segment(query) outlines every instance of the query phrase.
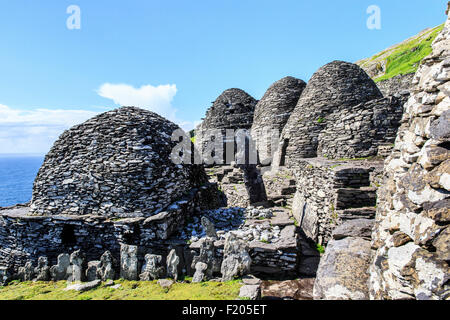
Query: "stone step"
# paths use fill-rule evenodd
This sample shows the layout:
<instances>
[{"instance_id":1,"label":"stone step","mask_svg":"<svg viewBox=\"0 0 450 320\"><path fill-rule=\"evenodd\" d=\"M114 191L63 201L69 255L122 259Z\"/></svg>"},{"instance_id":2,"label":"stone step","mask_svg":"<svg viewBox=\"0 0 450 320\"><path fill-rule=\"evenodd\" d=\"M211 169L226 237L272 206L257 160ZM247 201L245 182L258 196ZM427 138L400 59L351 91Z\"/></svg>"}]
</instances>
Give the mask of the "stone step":
<instances>
[{"instance_id":1,"label":"stone step","mask_svg":"<svg viewBox=\"0 0 450 320\"><path fill-rule=\"evenodd\" d=\"M374 219L376 214L376 208L374 207L362 207L360 208L353 208L341 210L336 210L337 215L343 220L362 219L362 218L369 219Z\"/></svg>"},{"instance_id":2,"label":"stone step","mask_svg":"<svg viewBox=\"0 0 450 320\"><path fill-rule=\"evenodd\" d=\"M335 204L335 209L338 210L354 208L371 207L375 207L377 197L376 192L377 188L369 187L365 187L361 188L343 188L337 189L336 199Z\"/></svg>"},{"instance_id":3,"label":"stone step","mask_svg":"<svg viewBox=\"0 0 450 320\"><path fill-rule=\"evenodd\" d=\"M292 187L283 187L281 190L281 195L291 195L295 194L296 190L296 187L294 186L290 186Z\"/></svg>"}]
</instances>

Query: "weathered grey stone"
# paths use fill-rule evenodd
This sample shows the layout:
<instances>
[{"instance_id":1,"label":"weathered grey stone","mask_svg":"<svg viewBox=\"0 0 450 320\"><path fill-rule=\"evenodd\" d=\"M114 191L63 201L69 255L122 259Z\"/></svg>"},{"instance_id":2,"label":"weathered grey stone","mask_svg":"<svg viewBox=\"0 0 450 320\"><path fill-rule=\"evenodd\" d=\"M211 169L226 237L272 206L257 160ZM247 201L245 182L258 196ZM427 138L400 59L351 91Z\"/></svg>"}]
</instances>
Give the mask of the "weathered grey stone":
<instances>
[{"instance_id":1,"label":"weathered grey stone","mask_svg":"<svg viewBox=\"0 0 450 320\"><path fill-rule=\"evenodd\" d=\"M206 263L201 262L197 262L195 265L195 271L192 282L195 283L201 282L205 280L206 273L208 266Z\"/></svg>"},{"instance_id":2,"label":"weathered grey stone","mask_svg":"<svg viewBox=\"0 0 450 320\"><path fill-rule=\"evenodd\" d=\"M107 251L101 256L100 260L100 264L97 269L97 275L102 281L111 280L115 279L114 260L113 256L112 255L109 251Z\"/></svg>"},{"instance_id":3,"label":"weathered grey stone","mask_svg":"<svg viewBox=\"0 0 450 320\"><path fill-rule=\"evenodd\" d=\"M167 279L161 279L157 281L158 285L159 285L164 289L170 289L170 288L174 283L174 281Z\"/></svg>"},{"instance_id":4,"label":"weathered grey stone","mask_svg":"<svg viewBox=\"0 0 450 320\"><path fill-rule=\"evenodd\" d=\"M191 268L196 269L197 262L203 262L208 267L203 271L203 265L201 265L201 273L205 274L206 279L212 279L215 272L219 272L221 267L220 260L216 256L216 252L214 244L214 240L210 238L203 238L200 242L200 251L198 256L194 256L192 261Z\"/></svg>"},{"instance_id":5,"label":"weathered grey stone","mask_svg":"<svg viewBox=\"0 0 450 320\"><path fill-rule=\"evenodd\" d=\"M142 269L140 276L139 276L141 281L147 281L156 280L162 278L164 275L164 268L162 265L162 256L153 254L147 254L145 257L145 263Z\"/></svg>"},{"instance_id":6,"label":"weathered grey stone","mask_svg":"<svg viewBox=\"0 0 450 320\"><path fill-rule=\"evenodd\" d=\"M302 278L296 280L274 281L263 281L261 288L261 294L264 299L272 299L295 300L313 300L313 294L314 278Z\"/></svg>"},{"instance_id":7,"label":"weathered grey stone","mask_svg":"<svg viewBox=\"0 0 450 320\"><path fill-rule=\"evenodd\" d=\"M261 290L260 285L245 285L240 288L240 290L239 297L242 298L252 300L257 300L261 298Z\"/></svg>"},{"instance_id":8,"label":"weathered grey stone","mask_svg":"<svg viewBox=\"0 0 450 320\"><path fill-rule=\"evenodd\" d=\"M90 282L98 279L102 279L99 276L100 273L99 270L101 263L100 261L89 261L87 266L86 275L86 281Z\"/></svg>"},{"instance_id":9,"label":"weathered grey stone","mask_svg":"<svg viewBox=\"0 0 450 320\"><path fill-rule=\"evenodd\" d=\"M101 285L101 280L95 280L93 281L92 281L84 283L78 283L69 285L63 290L66 291L74 290L76 291L83 292L91 290Z\"/></svg>"},{"instance_id":10,"label":"weathered grey stone","mask_svg":"<svg viewBox=\"0 0 450 320\"><path fill-rule=\"evenodd\" d=\"M79 250L77 250L70 255L70 265L67 272L69 277L68 276L68 281L71 282L80 281L84 281L85 277L84 270L84 264L83 266L85 259L84 254Z\"/></svg>"},{"instance_id":11,"label":"weathered grey stone","mask_svg":"<svg viewBox=\"0 0 450 320\"><path fill-rule=\"evenodd\" d=\"M48 265L48 258L44 256L42 256L38 258L38 261L37 266L34 270L34 272L36 276L36 281L49 281L50 279L50 268Z\"/></svg>"},{"instance_id":12,"label":"weathered grey stone","mask_svg":"<svg viewBox=\"0 0 450 320\"><path fill-rule=\"evenodd\" d=\"M174 250L173 248L169 253L166 260L167 264L167 276L175 280L176 282L178 279L178 267L180 260L181 259L177 256L175 248Z\"/></svg>"},{"instance_id":13,"label":"weathered grey stone","mask_svg":"<svg viewBox=\"0 0 450 320\"><path fill-rule=\"evenodd\" d=\"M364 300L369 298L368 285L368 280L369 276L368 272L371 256L370 242L361 238L347 237L340 240L333 240L329 242L326 248L325 253L320 262L315 283L313 292L315 300L349 300Z\"/></svg>"},{"instance_id":14,"label":"weathered grey stone","mask_svg":"<svg viewBox=\"0 0 450 320\"><path fill-rule=\"evenodd\" d=\"M229 233L225 241L224 251L224 255L223 260L221 265L222 281L229 281L233 279L238 276L242 276L250 272L251 263L252 261L250 256L248 252L248 245L243 241L238 239L233 233Z\"/></svg>"},{"instance_id":15,"label":"weathered grey stone","mask_svg":"<svg viewBox=\"0 0 450 320\"><path fill-rule=\"evenodd\" d=\"M0 286L4 286L8 284L8 283L11 279L11 275L7 267L0 267Z\"/></svg>"},{"instance_id":16,"label":"weathered grey stone","mask_svg":"<svg viewBox=\"0 0 450 320\"><path fill-rule=\"evenodd\" d=\"M207 218L204 215L201 219L201 223L206 232L206 236L213 238L217 238L217 236L214 224Z\"/></svg>"},{"instance_id":17,"label":"weathered grey stone","mask_svg":"<svg viewBox=\"0 0 450 320\"><path fill-rule=\"evenodd\" d=\"M57 265L55 265L50 268L50 272L52 280L54 281L67 280L68 276L69 276L68 273L70 265L70 257L68 254L64 253L60 254L57 258Z\"/></svg>"},{"instance_id":18,"label":"weathered grey stone","mask_svg":"<svg viewBox=\"0 0 450 320\"><path fill-rule=\"evenodd\" d=\"M30 281L34 279L34 269L33 265L31 261L27 261L23 267L19 267L18 272L18 278L22 281Z\"/></svg>"},{"instance_id":19,"label":"weathered grey stone","mask_svg":"<svg viewBox=\"0 0 450 320\"><path fill-rule=\"evenodd\" d=\"M138 256L137 258L138 251L138 246L128 245L122 244L120 251L120 277L127 280L138 280Z\"/></svg>"},{"instance_id":20,"label":"weathered grey stone","mask_svg":"<svg viewBox=\"0 0 450 320\"><path fill-rule=\"evenodd\" d=\"M364 219L357 219L351 220L346 222L339 226L333 231L332 235L333 239L338 240L342 239L346 237L357 237L364 238L370 241L372 229L374 224L374 220Z\"/></svg>"}]
</instances>

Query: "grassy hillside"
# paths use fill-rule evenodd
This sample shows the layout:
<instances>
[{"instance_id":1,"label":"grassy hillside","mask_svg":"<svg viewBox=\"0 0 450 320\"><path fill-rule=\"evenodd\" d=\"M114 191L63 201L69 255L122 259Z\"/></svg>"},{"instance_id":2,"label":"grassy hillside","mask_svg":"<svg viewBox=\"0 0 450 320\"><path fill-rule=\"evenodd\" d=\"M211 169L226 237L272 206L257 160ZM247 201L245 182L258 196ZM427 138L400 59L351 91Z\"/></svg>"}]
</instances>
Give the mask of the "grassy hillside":
<instances>
[{"instance_id":1,"label":"grassy hillside","mask_svg":"<svg viewBox=\"0 0 450 320\"><path fill-rule=\"evenodd\" d=\"M174 284L168 289L164 289L154 281L134 281L116 280L115 284L121 284L121 288L115 289L111 287L100 286L95 289L81 293L73 290L67 291L63 290L67 285L67 281L51 282L12 282L8 286L0 287L0 300L234 300L238 298L239 293L242 283L238 280L226 282L208 282L198 283L178 282Z\"/></svg>"},{"instance_id":2,"label":"grassy hillside","mask_svg":"<svg viewBox=\"0 0 450 320\"><path fill-rule=\"evenodd\" d=\"M357 62L376 82L388 79L401 74L408 74L416 72L420 64L421 60L431 53L431 44L442 29L444 25L441 25L431 29L427 29L415 36L410 38L379 53L370 58L364 59Z\"/></svg>"}]
</instances>

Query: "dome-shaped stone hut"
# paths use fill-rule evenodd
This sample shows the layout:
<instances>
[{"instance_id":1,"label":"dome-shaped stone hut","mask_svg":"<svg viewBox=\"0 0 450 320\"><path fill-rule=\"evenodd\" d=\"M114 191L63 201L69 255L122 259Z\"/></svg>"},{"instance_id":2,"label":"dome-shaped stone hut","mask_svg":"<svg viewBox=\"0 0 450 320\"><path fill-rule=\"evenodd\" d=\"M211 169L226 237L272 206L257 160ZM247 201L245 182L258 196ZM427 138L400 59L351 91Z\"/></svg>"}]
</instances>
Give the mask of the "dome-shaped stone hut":
<instances>
[{"instance_id":1,"label":"dome-shaped stone hut","mask_svg":"<svg viewBox=\"0 0 450 320\"><path fill-rule=\"evenodd\" d=\"M232 88L224 91L213 103L213 105L207 110L206 115L203 121L196 129L196 144L201 150L205 150L205 145L210 139L210 130L220 130L225 145L226 139L226 129L240 130L239 129L249 130L252 126L255 107L258 101L256 100L243 90L235 88Z\"/></svg>"},{"instance_id":2,"label":"dome-shaped stone hut","mask_svg":"<svg viewBox=\"0 0 450 320\"><path fill-rule=\"evenodd\" d=\"M204 171L195 165L176 165L171 160L170 155L176 142L171 141L172 133L180 127L152 112L134 107L123 107L99 115L64 132L52 147L39 171L34 184L31 211L33 215L95 215L107 217L142 217L151 216L161 211L192 189L205 181L206 177Z\"/></svg>"},{"instance_id":3,"label":"dome-shaped stone hut","mask_svg":"<svg viewBox=\"0 0 450 320\"><path fill-rule=\"evenodd\" d=\"M319 69L309 81L283 130L279 147L275 156L274 162L276 166L282 165L295 166L299 159L320 156L331 158L349 158L376 155L378 143L385 142L388 135L394 140L402 110L401 103L393 98L383 99L382 94L372 79L357 65L341 61L333 61Z\"/></svg>"},{"instance_id":4,"label":"dome-shaped stone hut","mask_svg":"<svg viewBox=\"0 0 450 320\"><path fill-rule=\"evenodd\" d=\"M251 131L252 138L255 142L256 148L258 150L259 160L261 164L270 164L272 151L271 142L272 135L270 130L278 130L280 134L297 103L306 85L305 81L289 76L287 76L273 83L265 93L263 97L257 104L255 108L253 123Z\"/></svg>"}]
</instances>

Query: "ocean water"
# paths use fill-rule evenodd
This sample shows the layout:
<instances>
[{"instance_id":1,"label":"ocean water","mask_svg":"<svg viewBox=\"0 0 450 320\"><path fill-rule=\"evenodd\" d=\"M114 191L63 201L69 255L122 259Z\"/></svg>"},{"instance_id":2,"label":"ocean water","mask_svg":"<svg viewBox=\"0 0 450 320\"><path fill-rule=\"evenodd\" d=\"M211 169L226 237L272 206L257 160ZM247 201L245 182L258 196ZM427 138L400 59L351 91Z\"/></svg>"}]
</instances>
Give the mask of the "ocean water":
<instances>
[{"instance_id":1,"label":"ocean water","mask_svg":"<svg viewBox=\"0 0 450 320\"><path fill-rule=\"evenodd\" d=\"M33 183L37 173L44 160L44 156L3 155L0 155L0 207L11 206L20 203L24 203L31 200Z\"/></svg>"}]
</instances>

